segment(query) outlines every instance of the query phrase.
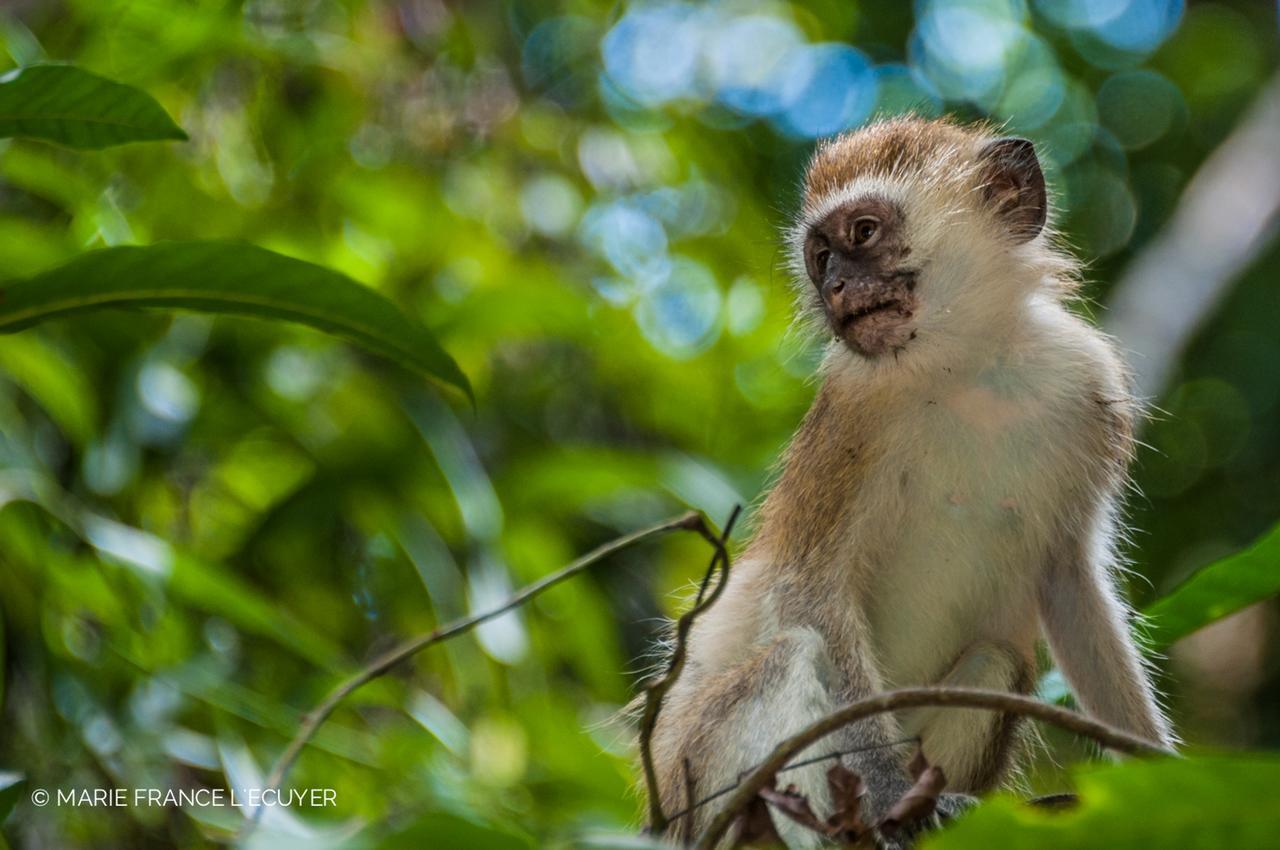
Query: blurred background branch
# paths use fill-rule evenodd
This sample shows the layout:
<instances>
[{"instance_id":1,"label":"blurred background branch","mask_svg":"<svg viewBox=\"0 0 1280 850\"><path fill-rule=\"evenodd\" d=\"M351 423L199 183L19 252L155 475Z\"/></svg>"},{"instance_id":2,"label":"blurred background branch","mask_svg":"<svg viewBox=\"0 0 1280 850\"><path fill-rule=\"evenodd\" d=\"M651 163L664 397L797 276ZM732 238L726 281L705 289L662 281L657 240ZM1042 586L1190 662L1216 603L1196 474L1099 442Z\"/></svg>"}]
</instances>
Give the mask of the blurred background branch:
<instances>
[{"instance_id":1,"label":"blurred background branch","mask_svg":"<svg viewBox=\"0 0 1280 850\"><path fill-rule=\"evenodd\" d=\"M1272 77L1238 125L1201 166L1187 186L1168 224L1130 263L1111 295L1105 324L1130 353L1139 396L1156 399L1176 368L1188 340L1202 325L1240 275L1268 247L1276 231L1280 197L1280 77Z\"/></svg>"}]
</instances>

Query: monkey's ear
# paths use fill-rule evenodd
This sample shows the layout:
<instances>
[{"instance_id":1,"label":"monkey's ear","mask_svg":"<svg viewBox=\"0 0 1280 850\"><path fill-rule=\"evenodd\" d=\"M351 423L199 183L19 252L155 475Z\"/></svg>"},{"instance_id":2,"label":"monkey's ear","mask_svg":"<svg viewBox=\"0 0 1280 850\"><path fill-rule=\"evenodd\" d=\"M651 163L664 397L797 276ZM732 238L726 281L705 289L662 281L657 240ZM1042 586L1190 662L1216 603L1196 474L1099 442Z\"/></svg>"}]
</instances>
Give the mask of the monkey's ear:
<instances>
[{"instance_id":1,"label":"monkey's ear","mask_svg":"<svg viewBox=\"0 0 1280 850\"><path fill-rule=\"evenodd\" d=\"M987 143L980 152L984 198L1019 243L1034 239L1046 222L1047 207L1046 185L1032 142L1021 138L1000 138Z\"/></svg>"}]
</instances>

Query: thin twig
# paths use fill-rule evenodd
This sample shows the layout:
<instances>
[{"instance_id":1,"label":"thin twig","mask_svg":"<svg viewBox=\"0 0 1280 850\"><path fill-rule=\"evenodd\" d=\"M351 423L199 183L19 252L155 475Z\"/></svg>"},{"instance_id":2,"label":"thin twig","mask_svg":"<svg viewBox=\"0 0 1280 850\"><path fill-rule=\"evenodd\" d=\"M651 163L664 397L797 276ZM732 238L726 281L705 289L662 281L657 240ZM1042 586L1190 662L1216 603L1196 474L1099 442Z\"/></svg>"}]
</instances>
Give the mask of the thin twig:
<instances>
[{"instance_id":1,"label":"thin twig","mask_svg":"<svg viewBox=\"0 0 1280 850\"><path fill-rule=\"evenodd\" d=\"M497 607L481 613L457 619L430 632L407 641L381 655L338 685L313 709L306 715L294 737L275 763L266 781L265 789L275 790L279 787L302 750L345 698L364 685L426 648L466 632L517 607L554 586L572 577L616 552L649 538L676 530L693 530L705 537L709 534L705 520L698 512L691 512L618 538L600 546L557 571L524 587ZM246 834L262 811L261 807L256 810L246 829Z\"/></svg>"},{"instance_id":2,"label":"thin twig","mask_svg":"<svg viewBox=\"0 0 1280 850\"><path fill-rule=\"evenodd\" d=\"M734 507L720 536L715 536L707 527L702 529L703 536L716 549L699 587L694 606L677 620L675 631L675 643L667 668L661 677L651 682L645 689L645 702L639 732L639 747L648 800L649 820L646 830L649 834L662 834L669 822L662 809L656 770L653 760L651 741L664 698L677 681L683 669L687 653L687 640L695 619L717 600L727 584L730 566L727 542L742 509L740 505ZM710 584L712 577L718 570L718 578L713 587Z\"/></svg>"},{"instance_id":3,"label":"thin twig","mask_svg":"<svg viewBox=\"0 0 1280 850\"><path fill-rule=\"evenodd\" d=\"M844 756L911 743L920 743L920 736L911 736L892 741L848 749L832 751L821 755L789 763L776 772L780 774L824 761ZM669 816L668 821L673 822L688 815L695 810L736 789L741 781L735 781L734 783L724 786L712 793L689 804L683 809ZM744 771L740 776L747 776L751 771Z\"/></svg>"},{"instance_id":4,"label":"thin twig","mask_svg":"<svg viewBox=\"0 0 1280 850\"><path fill-rule=\"evenodd\" d=\"M886 692L853 702L813 723L779 743L768 756L741 780L725 805L698 840L694 850L711 850L725 833L736 817L779 770L797 753L823 737L851 723L873 715L903 709L930 706L986 709L1031 717L1092 739L1105 747L1131 755L1164 755L1173 753L1161 745L1075 712L1025 696L989 690L945 687L919 687Z\"/></svg>"},{"instance_id":5,"label":"thin twig","mask_svg":"<svg viewBox=\"0 0 1280 850\"><path fill-rule=\"evenodd\" d=\"M686 811L690 811L698 805L695 795L695 784L692 775L691 760L687 757L683 757L682 762L683 777L685 788L685 797Z\"/></svg>"}]
</instances>

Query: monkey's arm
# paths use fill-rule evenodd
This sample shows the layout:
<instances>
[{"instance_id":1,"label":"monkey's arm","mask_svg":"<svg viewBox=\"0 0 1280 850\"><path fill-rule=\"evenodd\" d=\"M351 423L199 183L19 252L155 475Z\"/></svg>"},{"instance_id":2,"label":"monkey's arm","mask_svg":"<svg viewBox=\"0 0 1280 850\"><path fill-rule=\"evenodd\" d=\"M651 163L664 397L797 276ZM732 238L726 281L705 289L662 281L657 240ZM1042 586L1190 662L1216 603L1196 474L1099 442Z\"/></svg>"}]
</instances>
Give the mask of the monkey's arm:
<instances>
[{"instance_id":1,"label":"monkey's arm","mask_svg":"<svg viewBox=\"0 0 1280 850\"><path fill-rule=\"evenodd\" d=\"M1039 588L1039 606L1043 630L1055 660L1071 686L1080 705L1092 716L1171 748L1176 741L1162 712L1138 649L1129 632L1130 610L1115 588L1106 547L1082 534L1071 535L1051 556Z\"/></svg>"}]
</instances>

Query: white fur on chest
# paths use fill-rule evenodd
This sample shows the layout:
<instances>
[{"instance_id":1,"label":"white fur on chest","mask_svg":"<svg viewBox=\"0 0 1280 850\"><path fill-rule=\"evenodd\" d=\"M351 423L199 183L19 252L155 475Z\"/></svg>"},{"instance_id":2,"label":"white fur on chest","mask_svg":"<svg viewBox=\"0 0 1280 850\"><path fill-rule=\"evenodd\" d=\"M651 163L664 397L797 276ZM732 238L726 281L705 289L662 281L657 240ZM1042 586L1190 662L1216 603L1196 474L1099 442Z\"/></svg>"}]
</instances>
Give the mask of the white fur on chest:
<instances>
[{"instance_id":1,"label":"white fur on chest","mask_svg":"<svg viewBox=\"0 0 1280 850\"><path fill-rule=\"evenodd\" d=\"M1073 371L1058 364L1004 352L962 378L946 377L929 390L907 400L890 427L883 467L875 477L877 487L895 489L877 496L887 504L896 501L897 529L884 537L886 547L873 572L868 609L872 634L889 685L909 685L937 681L967 644L976 639L1000 640L1022 647L1035 638L1036 625L1035 590L1058 512L1079 468L1075 406L1069 404Z\"/></svg>"}]
</instances>

